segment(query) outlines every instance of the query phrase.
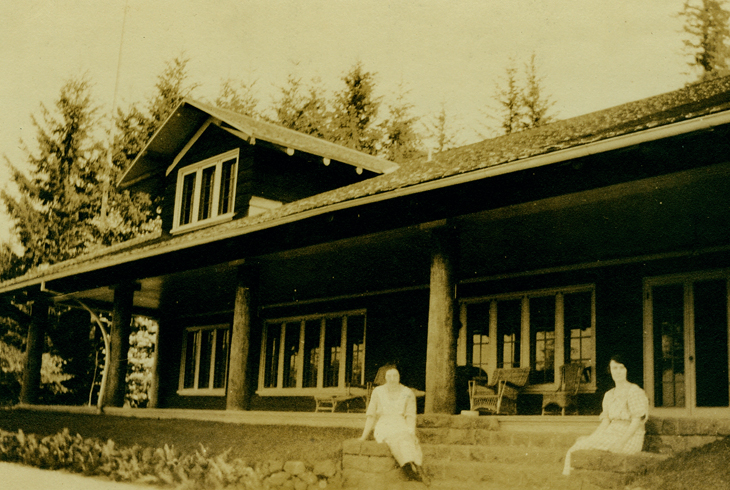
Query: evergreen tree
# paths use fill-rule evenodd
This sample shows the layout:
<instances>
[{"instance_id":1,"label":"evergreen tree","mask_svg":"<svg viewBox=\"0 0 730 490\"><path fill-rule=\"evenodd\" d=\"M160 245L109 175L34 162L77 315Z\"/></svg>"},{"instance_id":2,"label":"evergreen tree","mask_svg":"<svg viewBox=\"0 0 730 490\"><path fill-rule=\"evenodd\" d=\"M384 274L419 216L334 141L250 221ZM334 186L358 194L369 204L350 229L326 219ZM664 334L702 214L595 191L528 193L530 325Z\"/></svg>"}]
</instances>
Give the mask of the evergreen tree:
<instances>
[{"instance_id":1,"label":"evergreen tree","mask_svg":"<svg viewBox=\"0 0 730 490\"><path fill-rule=\"evenodd\" d=\"M550 123L555 118L548 113L554 102L550 100L549 96L545 95L542 85L543 78L538 75L536 63L536 57L533 52L529 62L525 64L525 85L522 91L521 100L523 119L520 125L522 129L528 129Z\"/></svg>"},{"instance_id":2,"label":"evergreen tree","mask_svg":"<svg viewBox=\"0 0 730 490\"><path fill-rule=\"evenodd\" d=\"M280 94L274 103L274 122L290 129L321 138L326 138L328 134L327 121L327 107L320 81L314 78L308 87L303 84L300 78L293 74L289 74L285 85L280 88Z\"/></svg>"},{"instance_id":3,"label":"evergreen tree","mask_svg":"<svg viewBox=\"0 0 730 490\"><path fill-rule=\"evenodd\" d=\"M237 82L229 78L222 82L219 95L214 104L218 107L256 118L260 115L257 108L259 101L255 94L254 87L256 82L246 83L241 81Z\"/></svg>"},{"instance_id":4,"label":"evergreen tree","mask_svg":"<svg viewBox=\"0 0 730 490\"><path fill-rule=\"evenodd\" d=\"M431 122L426 125L427 136L434 142L434 148L435 153L440 153L460 145L452 120L447 113L445 102L442 102L439 112L433 117Z\"/></svg>"},{"instance_id":5,"label":"evergreen tree","mask_svg":"<svg viewBox=\"0 0 730 490\"><path fill-rule=\"evenodd\" d=\"M188 83L187 58L179 56L167 62L163 71L157 78L154 95L147 101L145 111L141 110L136 104L132 104L126 112L120 108L117 112L115 123L117 129L112 148L112 166L105 180L104 192L106 207L94 222L97 243L105 246L125 241L138 235L158 229L160 224L158 214L159 203L152 201L149 195L117 190L114 185L154 134L177 106L197 88L198 84Z\"/></svg>"},{"instance_id":6,"label":"evergreen tree","mask_svg":"<svg viewBox=\"0 0 730 490\"><path fill-rule=\"evenodd\" d=\"M730 12L724 9L725 0L699 0L691 2L686 0L679 15L685 19L683 30L690 38L683 40L686 53L692 57L692 61L688 63L691 67L700 69L699 81L705 80L730 74L730 46L728 42L730 38L730 28L728 22L730 18Z\"/></svg>"},{"instance_id":7,"label":"evergreen tree","mask_svg":"<svg viewBox=\"0 0 730 490\"><path fill-rule=\"evenodd\" d=\"M421 136L417 132L416 125L419 119L412 115L413 105L407 101L406 97L408 93L401 84L397 93L395 103L388 107L389 114L380 126L384 137L381 150L378 154L389 160L399 163L404 162L422 154Z\"/></svg>"},{"instance_id":8,"label":"evergreen tree","mask_svg":"<svg viewBox=\"0 0 730 490\"><path fill-rule=\"evenodd\" d=\"M14 230L24 251L17 268L21 272L44 263L50 264L74 257L87 248L93 240L93 232L89 220L99 212L100 194L99 177L103 170L103 148L92 136L91 132L98 123L97 107L92 104L89 81L84 78L69 79L63 86L53 112L41 104L40 119L32 116L32 122L36 130L37 153L34 153L24 146L29 170L28 177L8 160L14 181L20 194L18 198L3 190L2 199L14 223Z\"/></svg>"},{"instance_id":9,"label":"evergreen tree","mask_svg":"<svg viewBox=\"0 0 730 490\"><path fill-rule=\"evenodd\" d=\"M330 139L336 143L368 153L374 154L378 151L377 147L383 136L376 124L376 120L380 103L380 98L374 96L375 74L365 71L361 62L357 62L350 71L345 74L342 79L345 85L343 89L335 95L331 120L332 131Z\"/></svg>"},{"instance_id":10,"label":"evergreen tree","mask_svg":"<svg viewBox=\"0 0 730 490\"><path fill-rule=\"evenodd\" d=\"M505 75L502 79L502 85L497 85L495 99L497 106L496 112L498 116L487 115L491 119L497 119L502 134L507 134L540 126L552 122L555 117L548 113L555 103L546 95L542 86L543 78L539 76L534 52L524 67L524 78L520 79L514 60L511 58L505 70Z\"/></svg>"},{"instance_id":11,"label":"evergreen tree","mask_svg":"<svg viewBox=\"0 0 730 490\"><path fill-rule=\"evenodd\" d=\"M199 85L188 82L188 58L178 56L167 62L163 71L157 78L154 95L147 100L145 110L140 109L136 104L132 104L126 112L119 108L116 119L117 134L114 144L114 165L116 169L117 177L126 169L149 140L184 98L190 96Z\"/></svg>"},{"instance_id":12,"label":"evergreen tree","mask_svg":"<svg viewBox=\"0 0 730 490\"><path fill-rule=\"evenodd\" d=\"M512 58L505 70L505 76L502 81L502 85L496 87L496 100L498 107L499 114L498 118L500 127L505 135L519 130L521 126L522 112L522 95L517 78L517 71L514 60Z\"/></svg>"}]
</instances>

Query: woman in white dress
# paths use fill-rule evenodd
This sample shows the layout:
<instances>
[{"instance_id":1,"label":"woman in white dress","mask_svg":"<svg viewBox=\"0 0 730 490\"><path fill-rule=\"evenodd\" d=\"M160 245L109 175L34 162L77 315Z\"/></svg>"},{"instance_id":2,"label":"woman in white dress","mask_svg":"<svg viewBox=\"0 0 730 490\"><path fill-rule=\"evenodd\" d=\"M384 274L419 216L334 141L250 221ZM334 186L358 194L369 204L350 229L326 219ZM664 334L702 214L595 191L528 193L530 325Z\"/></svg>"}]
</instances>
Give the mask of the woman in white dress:
<instances>
[{"instance_id":1,"label":"woman in white dress","mask_svg":"<svg viewBox=\"0 0 730 490\"><path fill-rule=\"evenodd\" d=\"M421 468L423 456L421 448L416 435L416 399L412 390L400 383L400 374L396 366L387 370L385 375L386 383L373 389L369 405L366 414L366 423L360 440L366 440L374 429L375 440L380 443L385 442L399 465L403 468L408 478L423 481L425 478Z\"/></svg>"},{"instance_id":2,"label":"woman in white dress","mask_svg":"<svg viewBox=\"0 0 730 490\"><path fill-rule=\"evenodd\" d=\"M622 357L617 355L612 357L609 364L609 370L615 384L614 388L610 390L604 395L599 427L589 436L580 438L567 452L564 465L563 474L569 476L571 469L571 455L574 451L590 449L603 450L623 454L635 454L642 450L645 432L645 425L648 415L648 399L643 389L627 380L627 371Z\"/></svg>"}]
</instances>

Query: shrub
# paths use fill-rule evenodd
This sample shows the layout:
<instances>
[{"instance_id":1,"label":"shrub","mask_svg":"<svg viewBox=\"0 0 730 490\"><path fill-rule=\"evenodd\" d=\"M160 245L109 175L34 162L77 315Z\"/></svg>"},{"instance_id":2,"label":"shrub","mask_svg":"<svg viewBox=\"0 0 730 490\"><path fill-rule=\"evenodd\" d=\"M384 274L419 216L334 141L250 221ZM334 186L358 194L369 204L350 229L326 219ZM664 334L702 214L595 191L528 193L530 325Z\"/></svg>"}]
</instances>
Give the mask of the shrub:
<instances>
[{"instance_id":1,"label":"shrub","mask_svg":"<svg viewBox=\"0 0 730 490\"><path fill-rule=\"evenodd\" d=\"M16 433L0 430L0 461L14 462L47 469L62 469L87 475L105 476L116 481L121 481L173 486L180 490L232 488L250 490L255 490L272 487L272 473L285 473L281 464L273 465L269 464L259 465L254 469L240 459L230 460L228 451L214 457L209 456L206 448L202 446L191 454L184 455L167 445L161 448L142 447L138 445L130 447L117 447L112 440L103 441L95 438L84 438L80 435L72 436L67 428L54 435L39 439L33 434L25 434L21 429ZM331 478L336 475L318 475L308 470L306 474L311 483L321 481L327 487L326 477ZM290 478L298 478L293 475L286 475L282 482Z\"/></svg>"}]
</instances>

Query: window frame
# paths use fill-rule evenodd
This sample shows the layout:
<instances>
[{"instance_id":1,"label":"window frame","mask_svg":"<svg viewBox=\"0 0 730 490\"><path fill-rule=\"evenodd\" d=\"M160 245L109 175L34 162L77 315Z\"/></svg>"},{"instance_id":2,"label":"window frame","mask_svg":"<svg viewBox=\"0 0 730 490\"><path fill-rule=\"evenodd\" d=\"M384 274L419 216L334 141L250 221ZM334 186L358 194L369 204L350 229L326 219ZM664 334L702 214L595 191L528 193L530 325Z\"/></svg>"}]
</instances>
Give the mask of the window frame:
<instances>
[{"instance_id":1,"label":"window frame","mask_svg":"<svg viewBox=\"0 0 730 490\"><path fill-rule=\"evenodd\" d=\"M263 324L257 395L263 396L311 396L316 395L339 394L346 392L350 387L346 377L347 366L351 360L352 352L348 352L348 318L362 316L362 348L358 353L361 369L359 375L359 386L365 386L365 364L367 348L367 315L365 309L359 309L320 314L303 315L287 317L266 319ZM283 325L299 323L299 345L303 350L307 325L319 321L319 340L317 364L317 382L315 387L304 387L304 355L298 355L297 362L296 387L285 387L284 371L285 353L286 331ZM324 348L326 340L326 328L330 319L341 319L340 348L340 354L338 360L337 386L325 387L325 361ZM272 365L277 364L276 385L272 387L266 387L265 382L269 363L267 357L267 348L269 337L273 332L277 346L276 350L278 359L274 359Z\"/></svg>"},{"instance_id":2,"label":"window frame","mask_svg":"<svg viewBox=\"0 0 730 490\"><path fill-rule=\"evenodd\" d=\"M183 331L179 379L177 394L183 396L226 396L230 355L230 345L231 325L227 323L218 324L186 327ZM209 388L197 388L200 368L200 360L202 332L206 330L214 330L214 337L212 343L213 347L210 361L209 384ZM215 376L216 356L216 349L215 349L217 337L220 331L224 331L228 333L228 345L225 353L226 357L224 365L224 386L221 388L213 388ZM186 359L188 338L190 332L201 332L196 338L194 385L192 388L185 388Z\"/></svg>"},{"instance_id":3,"label":"window frame","mask_svg":"<svg viewBox=\"0 0 730 490\"><path fill-rule=\"evenodd\" d=\"M566 358L565 345L571 338L566 339L564 301L564 295L591 292L591 328L593 341L590 349L592 373L590 382L581 383L580 392L591 393L596 391L596 301L595 284L582 284L570 286L540 289L496 294L487 296L460 299L460 314L461 326L457 343L457 365L469 365L469 353L467 352L471 345L467 336L469 331L466 306L477 303L489 303L489 337L486 343L490 352L487 373L490 377L497 365L499 345L497 341L497 305L498 301L521 300L520 367L532 367L533 352L532 337L533 332L530 323L530 298L555 296L555 320L554 355L556 359ZM549 383L529 384L525 387L525 393L543 393L556 390L560 379L560 367L563 363L553 362L554 381Z\"/></svg>"},{"instance_id":4,"label":"window frame","mask_svg":"<svg viewBox=\"0 0 730 490\"><path fill-rule=\"evenodd\" d=\"M240 150L237 148L188 166L183 167L178 170L177 177L173 222L171 233L178 233L232 219L235 213L235 203ZM201 219L199 217L201 198L203 173L207 169L215 166L215 175L213 180L212 200L210 204L210 217ZM223 164L233 159L235 160L232 170L232 181L229 199L229 211L219 214L220 193L221 189ZM195 174L191 214L191 221L183 225L180 224L183 205L184 182L186 177L191 174Z\"/></svg>"}]
</instances>

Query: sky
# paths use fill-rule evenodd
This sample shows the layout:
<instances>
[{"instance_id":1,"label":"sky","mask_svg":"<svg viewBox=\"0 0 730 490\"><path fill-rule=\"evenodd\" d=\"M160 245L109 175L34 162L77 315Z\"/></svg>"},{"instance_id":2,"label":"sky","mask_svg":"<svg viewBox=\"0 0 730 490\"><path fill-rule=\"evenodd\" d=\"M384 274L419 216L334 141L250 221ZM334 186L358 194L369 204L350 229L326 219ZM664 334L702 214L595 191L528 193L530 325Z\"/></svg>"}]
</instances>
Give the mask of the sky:
<instances>
[{"instance_id":1,"label":"sky","mask_svg":"<svg viewBox=\"0 0 730 490\"><path fill-rule=\"evenodd\" d=\"M154 83L168 61L177 56L187 57L190 81L200 84L192 96L201 100L214 101L224 78L253 82L262 106L269 106L290 73L306 81L318 76L327 91L339 90L342 76L358 61L376 76L376 94L392 101L400 85L408 90L407 99L425 122L443 105L460 129L464 144L481 140L496 87L512 58L520 69L534 52L545 91L555 102L553 114L563 119L677 89L692 80L682 48L682 21L677 15L685 0L194 0L3 0L0 4L0 155L22 168L24 161L21 139L32 149L35 135L30 115L38 115L41 105L52 108L65 81L83 74L93 83L92 95L104 114L147 99L154 94ZM10 240L9 221L0 209L0 242ZM4 158L0 160L0 189L7 184L10 174Z\"/></svg>"}]
</instances>

